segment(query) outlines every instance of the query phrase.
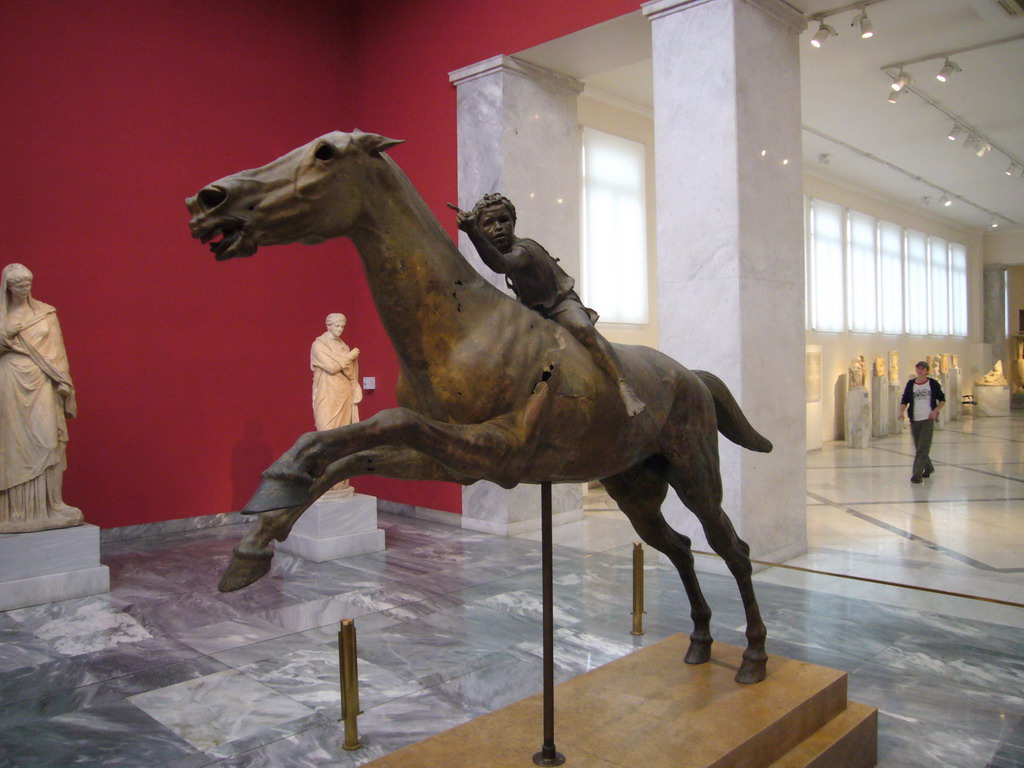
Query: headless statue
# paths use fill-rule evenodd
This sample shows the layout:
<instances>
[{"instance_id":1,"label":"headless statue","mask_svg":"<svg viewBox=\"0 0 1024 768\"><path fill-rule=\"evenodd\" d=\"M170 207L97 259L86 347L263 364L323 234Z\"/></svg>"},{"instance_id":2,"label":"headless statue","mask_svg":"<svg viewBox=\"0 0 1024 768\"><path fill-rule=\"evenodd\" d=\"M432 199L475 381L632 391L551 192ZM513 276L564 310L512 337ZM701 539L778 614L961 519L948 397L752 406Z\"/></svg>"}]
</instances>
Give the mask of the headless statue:
<instances>
[{"instance_id":1,"label":"headless statue","mask_svg":"<svg viewBox=\"0 0 1024 768\"><path fill-rule=\"evenodd\" d=\"M627 414L632 418L646 407L626 380L612 345L595 329L598 314L585 306L574 290L574 280L558 265L557 261L536 241L515 236L516 213L512 202L501 194L487 194L477 202L472 211L456 210L459 229L466 232L484 263L495 272L503 274L520 302L569 331L590 353L598 367L617 384Z\"/></svg>"}]
</instances>

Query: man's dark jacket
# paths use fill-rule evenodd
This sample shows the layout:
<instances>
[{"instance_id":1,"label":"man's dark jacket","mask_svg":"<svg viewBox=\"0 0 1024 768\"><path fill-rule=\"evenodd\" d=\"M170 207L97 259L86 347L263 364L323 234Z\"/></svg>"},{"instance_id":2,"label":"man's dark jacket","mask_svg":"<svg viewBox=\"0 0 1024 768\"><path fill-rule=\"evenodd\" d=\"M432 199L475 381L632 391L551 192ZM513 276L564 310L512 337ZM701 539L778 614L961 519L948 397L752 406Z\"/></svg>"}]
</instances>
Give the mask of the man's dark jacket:
<instances>
[{"instance_id":1,"label":"man's dark jacket","mask_svg":"<svg viewBox=\"0 0 1024 768\"><path fill-rule=\"evenodd\" d=\"M908 405L907 415L910 420L914 421L913 411L914 405L913 390L916 376L908 381L905 387L901 402L901 404ZM945 402L945 397L940 385L935 379L929 377L928 381L930 385L931 393L931 399L930 409L933 410L937 407L937 402Z\"/></svg>"}]
</instances>

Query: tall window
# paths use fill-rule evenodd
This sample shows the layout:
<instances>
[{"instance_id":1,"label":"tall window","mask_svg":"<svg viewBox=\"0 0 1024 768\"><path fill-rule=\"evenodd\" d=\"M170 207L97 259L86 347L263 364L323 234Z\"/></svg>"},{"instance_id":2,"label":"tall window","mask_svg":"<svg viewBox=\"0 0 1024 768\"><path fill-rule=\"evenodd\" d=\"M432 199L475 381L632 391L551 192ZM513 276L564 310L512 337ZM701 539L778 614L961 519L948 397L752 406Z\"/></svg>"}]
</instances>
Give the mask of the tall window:
<instances>
[{"instance_id":1,"label":"tall window","mask_svg":"<svg viewBox=\"0 0 1024 768\"><path fill-rule=\"evenodd\" d=\"M878 229L879 243L879 314L880 332L887 334L899 334L903 332L903 323L904 319L903 306L904 293L903 286L903 235L901 226L885 221L880 221Z\"/></svg>"},{"instance_id":2,"label":"tall window","mask_svg":"<svg viewBox=\"0 0 1024 768\"><path fill-rule=\"evenodd\" d=\"M930 330L931 335L948 335L950 331L949 304L949 258L947 240L929 235L928 240L930 283L930 313L931 317Z\"/></svg>"},{"instance_id":3,"label":"tall window","mask_svg":"<svg viewBox=\"0 0 1024 768\"><path fill-rule=\"evenodd\" d=\"M906 317L905 326L908 333L916 335L926 335L929 331L927 238L923 233L907 229L905 234L906 262L905 282L906 288Z\"/></svg>"},{"instance_id":4,"label":"tall window","mask_svg":"<svg viewBox=\"0 0 1024 768\"><path fill-rule=\"evenodd\" d=\"M643 144L589 128L583 129L583 226L582 291L586 303L597 308L605 322L644 324L649 323L645 185L645 148Z\"/></svg>"},{"instance_id":5,"label":"tall window","mask_svg":"<svg viewBox=\"0 0 1024 768\"><path fill-rule=\"evenodd\" d=\"M965 246L955 243L950 243L950 278L951 312L950 332L954 335L963 336L968 335L967 305L967 252Z\"/></svg>"},{"instance_id":6,"label":"tall window","mask_svg":"<svg viewBox=\"0 0 1024 768\"><path fill-rule=\"evenodd\" d=\"M841 206L814 199L811 204L811 266L813 273L812 300L812 330L831 332L844 330L844 306L843 211Z\"/></svg>"},{"instance_id":7,"label":"tall window","mask_svg":"<svg viewBox=\"0 0 1024 768\"><path fill-rule=\"evenodd\" d=\"M967 250L965 246L917 231L821 200L805 198L805 255L806 327L812 330L833 332L845 330L866 333L967 336Z\"/></svg>"},{"instance_id":8,"label":"tall window","mask_svg":"<svg viewBox=\"0 0 1024 768\"><path fill-rule=\"evenodd\" d=\"M854 211L849 211L848 217L849 245L849 329L859 332L874 332L878 331L876 284L876 218Z\"/></svg>"}]
</instances>

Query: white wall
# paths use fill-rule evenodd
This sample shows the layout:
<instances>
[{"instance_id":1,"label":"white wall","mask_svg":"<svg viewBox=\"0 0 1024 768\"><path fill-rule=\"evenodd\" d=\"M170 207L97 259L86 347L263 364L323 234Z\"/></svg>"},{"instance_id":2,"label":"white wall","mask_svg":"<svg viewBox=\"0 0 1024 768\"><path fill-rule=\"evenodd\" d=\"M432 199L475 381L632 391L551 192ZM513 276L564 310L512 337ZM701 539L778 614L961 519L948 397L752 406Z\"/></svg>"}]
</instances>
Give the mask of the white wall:
<instances>
[{"instance_id":1,"label":"white wall","mask_svg":"<svg viewBox=\"0 0 1024 768\"><path fill-rule=\"evenodd\" d=\"M982 274L984 257L983 248L984 234L954 227L942 221L921 215L891 202L805 172L804 188L806 197L822 199L907 227L966 245L968 255L968 337L891 335L844 332L836 333L806 332L807 343L822 346L822 439L826 441L842 438L839 428L841 421L835 418L835 388L847 371L851 358L864 353L870 366L876 357L888 358L888 351L897 350L900 356L900 377L904 380L912 376L914 363L936 353L958 354L963 375L962 393L972 393L974 379L988 370L982 345Z\"/></svg>"},{"instance_id":2,"label":"white wall","mask_svg":"<svg viewBox=\"0 0 1024 768\"><path fill-rule=\"evenodd\" d=\"M1016 232L991 232L986 234L984 238L984 264L1024 265L1024 231Z\"/></svg>"}]
</instances>

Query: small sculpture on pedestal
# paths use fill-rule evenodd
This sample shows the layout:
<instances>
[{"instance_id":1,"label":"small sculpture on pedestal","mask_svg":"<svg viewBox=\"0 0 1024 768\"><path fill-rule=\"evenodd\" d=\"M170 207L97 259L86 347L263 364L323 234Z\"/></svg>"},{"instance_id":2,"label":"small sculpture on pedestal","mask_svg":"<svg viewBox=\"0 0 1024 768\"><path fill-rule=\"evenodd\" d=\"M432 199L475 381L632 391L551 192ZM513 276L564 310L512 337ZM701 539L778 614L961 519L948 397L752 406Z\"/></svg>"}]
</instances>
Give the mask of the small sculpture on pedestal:
<instances>
[{"instance_id":1,"label":"small sculpture on pedestal","mask_svg":"<svg viewBox=\"0 0 1024 768\"><path fill-rule=\"evenodd\" d=\"M848 371L848 388L852 390L856 387L865 387L866 360L864 355L860 355L852 359Z\"/></svg>"},{"instance_id":2,"label":"small sculpture on pedestal","mask_svg":"<svg viewBox=\"0 0 1024 768\"><path fill-rule=\"evenodd\" d=\"M886 366L884 358L879 357L874 360L874 375L880 377L886 377Z\"/></svg>"},{"instance_id":3,"label":"small sculpture on pedestal","mask_svg":"<svg viewBox=\"0 0 1024 768\"><path fill-rule=\"evenodd\" d=\"M313 372L312 400L316 430L322 431L350 425L359 421L358 403L362 401L363 393L359 381L359 348L350 348L341 338L347 322L345 315L333 312L326 317L327 330L313 341L310 354L310 365ZM334 495L350 495L354 492L346 479L334 486L328 493Z\"/></svg>"},{"instance_id":4,"label":"small sculpture on pedestal","mask_svg":"<svg viewBox=\"0 0 1024 768\"><path fill-rule=\"evenodd\" d=\"M986 386L1008 386L1008 382L1005 378L1001 360L997 360L991 370L982 377L975 380L975 385Z\"/></svg>"},{"instance_id":5,"label":"small sculpture on pedestal","mask_svg":"<svg viewBox=\"0 0 1024 768\"><path fill-rule=\"evenodd\" d=\"M4 268L0 282L0 533L21 533L78 526L84 522L81 511L64 503L62 497L62 478L66 466L65 449L68 438L66 419L76 415L75 389L69 374L68 361L55 308L31 297L33 274L24 265L13 263Z\"/></svg>"},{"instance_id":6,"label":"small sculpture on pedestal","mask_svg":"<svg viewBox=\"0 0 1024 768\"><path fill-rule=\"evenodd\" d=\"M848 388L845 412L846 419L845 424L847 445L851 448L868 448L872 430L870 396L865 385L866 379L866 359L864 355L860 355L852 359L848 371Z\"/></svg>"}]
</instances>

